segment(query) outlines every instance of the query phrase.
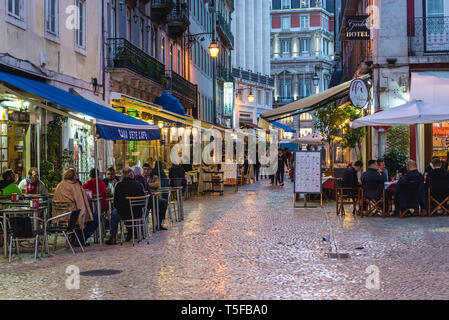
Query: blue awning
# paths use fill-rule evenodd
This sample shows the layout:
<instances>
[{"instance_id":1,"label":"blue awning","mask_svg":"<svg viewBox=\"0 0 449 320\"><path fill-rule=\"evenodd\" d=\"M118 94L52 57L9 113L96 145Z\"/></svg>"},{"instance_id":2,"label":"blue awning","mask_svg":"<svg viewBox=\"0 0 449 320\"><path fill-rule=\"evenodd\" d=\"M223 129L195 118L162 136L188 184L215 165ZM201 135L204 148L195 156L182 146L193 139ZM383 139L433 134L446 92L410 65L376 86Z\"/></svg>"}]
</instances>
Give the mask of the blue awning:
<instances>
[{"instance_id":1,"label":"blue awning","mask_svg":"<svg viewBox=\"0 0 449 320\"><path fill-rule=\"evenodd\" d=\"M296 133L296 130L289 127L278 122L274 121L272 122L271 123L271 124L277 127L282 129L286 132Z\"/></svg>"},{"instance_id":2,"label":"blue awning","mask_svg":"<svg viewBox=\"0 0 449 320\"><path fill-rule=\"evenodd\" d=\"M8 73L0 72L0 81L8 84L35 95L66 108L70 111L82 114L93 118L93 122L96 126L101 138L109 140L146 141L153 140L157 140L161 138L160 131L157 126L148 124L148 123L121 113L111 108L100 105L76 95L65 91L48 84L13 75Z\"/></svg>"},{"instance_id":3,"label":"blue awning","mask_svg":"<svg viewBox=\"0 0 449 320\"><path fill-rule=\"evenodd\" d=\"M163 107L164 110L181 115L181 116L185 116L185 111L183 107L177 98L165 91L164 91L161 96L155 99L155 103Z\"/></svg>"}]
</instances>

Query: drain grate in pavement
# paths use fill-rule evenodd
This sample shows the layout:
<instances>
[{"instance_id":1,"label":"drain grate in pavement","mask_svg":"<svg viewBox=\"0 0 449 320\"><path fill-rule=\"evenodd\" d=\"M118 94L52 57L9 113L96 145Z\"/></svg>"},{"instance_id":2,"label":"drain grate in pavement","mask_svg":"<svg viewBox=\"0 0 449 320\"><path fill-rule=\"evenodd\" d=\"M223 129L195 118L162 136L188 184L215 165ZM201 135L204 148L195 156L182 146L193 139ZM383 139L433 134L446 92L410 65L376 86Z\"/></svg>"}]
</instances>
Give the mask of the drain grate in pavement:
<instances>
[{"instance_id":1,"label":"drain grate in pavement","mask_svg":"<svg viewBox=\"0 0 449 320\"><path fill-rule=\"evenodd\" d=\"M347 253L328 253L328 257L332 259L346 259L350 258L350 255Z\"/></svg>"},{"instance_id":2,"label":"drain grate in pavement","mask_svg":"<svg viewBox=\"0 0 449 320\"><path fill-rule=\"evenodd\" d=\"M94 277L98 277L115 275L123 272L120 270L104 269L100 269L102 270L93 270L81 272L80 273L81 276Z\"/></svg>"}]
</instances>

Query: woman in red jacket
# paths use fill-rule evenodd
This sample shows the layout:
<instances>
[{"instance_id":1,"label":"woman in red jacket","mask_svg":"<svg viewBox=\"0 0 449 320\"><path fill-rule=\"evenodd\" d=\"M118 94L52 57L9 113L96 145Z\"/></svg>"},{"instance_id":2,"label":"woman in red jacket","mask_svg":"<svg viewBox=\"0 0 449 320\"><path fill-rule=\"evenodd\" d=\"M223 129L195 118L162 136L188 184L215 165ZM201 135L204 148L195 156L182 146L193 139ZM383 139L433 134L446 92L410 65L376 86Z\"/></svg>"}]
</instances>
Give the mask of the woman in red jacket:
<instances>
[{"instance_id":1,"label":"woman in red jacket","mask_svg":"<svg viewBox=\"0 0 449 320\"><path fill-rule=\"evenodd\" d=\"M96 178L96 173L94 168L90 172L90 177L91 179L85 183L82 187L83 187L83 189L91 191L93 198L95 198L97 193ZM101 208L102 212L106 211L107 209L107 202L106 198L107 192L106 186L103 181L99 178L98 179L98 184L99 194L101 198ZM99 171L98 173L98 178L99 176Z\"/></svg>"}]
</instances>

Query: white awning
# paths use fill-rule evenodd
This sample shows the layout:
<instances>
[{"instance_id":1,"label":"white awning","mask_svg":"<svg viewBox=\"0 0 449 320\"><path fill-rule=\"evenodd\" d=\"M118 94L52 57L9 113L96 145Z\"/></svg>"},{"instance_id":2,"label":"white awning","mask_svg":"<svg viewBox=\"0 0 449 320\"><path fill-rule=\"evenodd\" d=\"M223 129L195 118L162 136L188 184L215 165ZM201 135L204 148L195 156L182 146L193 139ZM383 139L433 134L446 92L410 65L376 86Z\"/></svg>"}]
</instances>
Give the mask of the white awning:
<instances>
[{"instance_id":1,"label":"white awning","mask_svg":"<svg viewBox=\"0 0 449 320\"><path fill-rule=\"evenodd\" d=\"M291 103L279 108L274 109L265 113L260 116L266 120L271 121L276 120L301 113L308 112L344 97L348 93L352 80L347 82L346 82L319 93ZM360 79L365 80L370 77L368 74L361 77Z\"/></svg>"}]
</instances>

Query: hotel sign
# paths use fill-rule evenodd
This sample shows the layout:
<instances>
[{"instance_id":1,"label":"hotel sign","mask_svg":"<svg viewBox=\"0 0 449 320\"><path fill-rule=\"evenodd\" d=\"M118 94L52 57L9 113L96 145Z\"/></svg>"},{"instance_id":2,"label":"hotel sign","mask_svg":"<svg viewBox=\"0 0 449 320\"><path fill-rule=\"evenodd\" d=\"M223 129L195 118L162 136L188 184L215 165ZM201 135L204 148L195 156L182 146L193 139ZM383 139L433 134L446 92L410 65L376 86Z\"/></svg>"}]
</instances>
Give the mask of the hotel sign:
<instances>
[{"instance_id":1,"label":"hotel sign","mask_svg":"<svg viewBox=\"0 0 449 320\"><path fill-rule=\"evenodd\" d=\"M226 117L231 117L233 116L234 108L233 103L234 105L234 83L232 82L225 82L224 85L224 96L223 105L224 103L223 112L223 116Z\"/></svg>"},{"instance_id":2,"label":"hotel sign","mask_svg":"<svg viewBox=\"0 0 449 320\"><path fill-rule=\"evenodd\" d=\"M369 23L368 19L371 17L368 15L362 15L358 16L346 16L346 23L345 40L370 40L371 36L369 27Z\"/></svg>"}]
</instances>

